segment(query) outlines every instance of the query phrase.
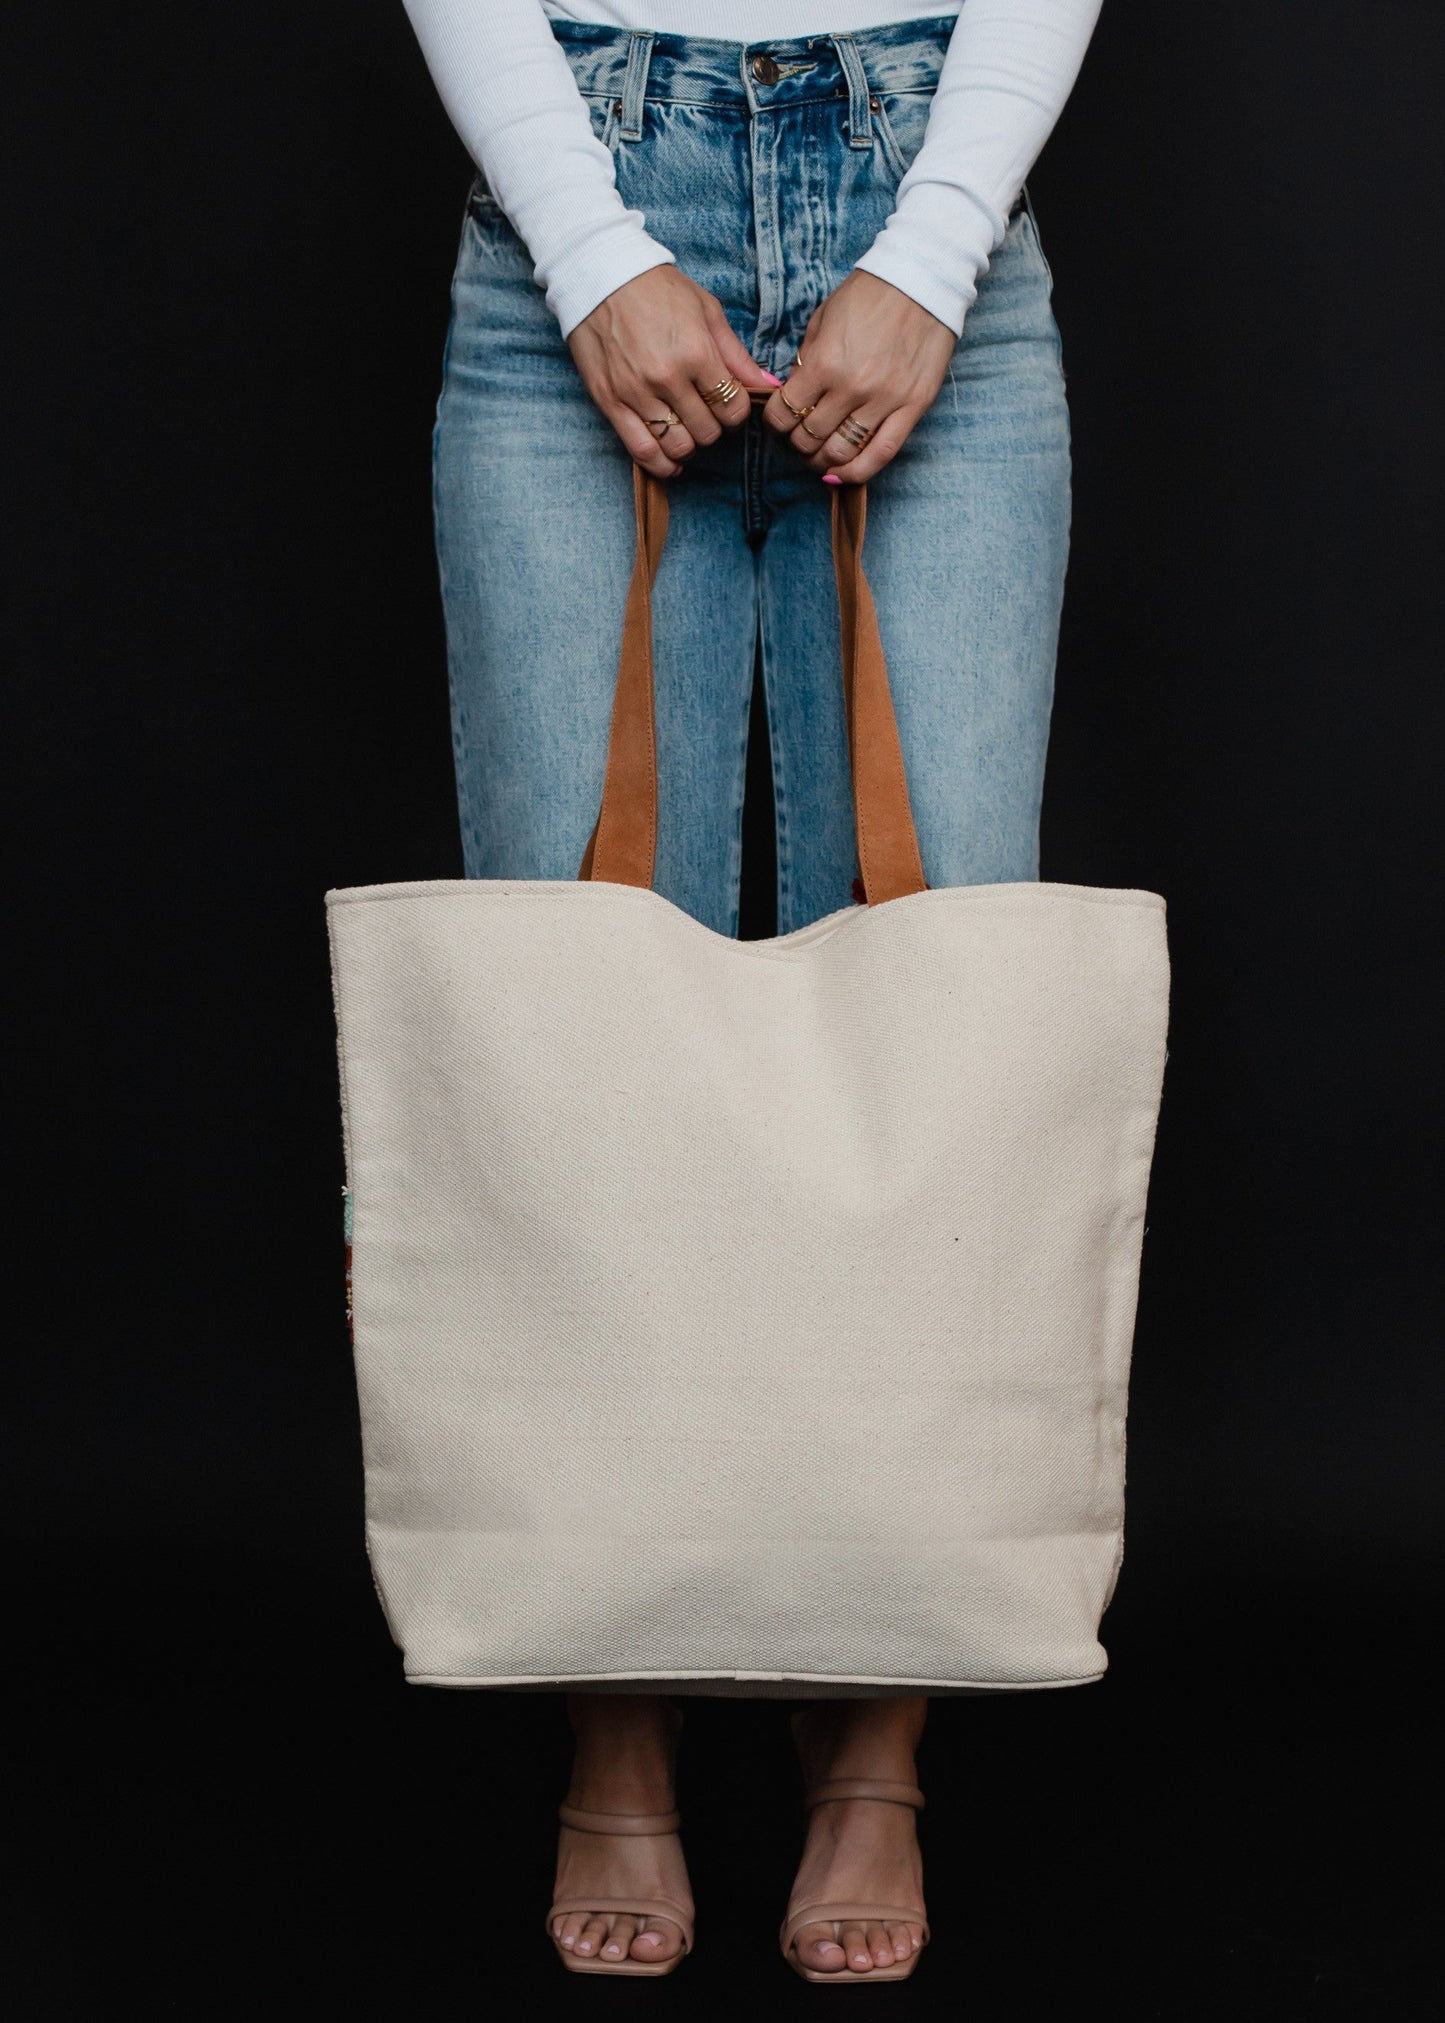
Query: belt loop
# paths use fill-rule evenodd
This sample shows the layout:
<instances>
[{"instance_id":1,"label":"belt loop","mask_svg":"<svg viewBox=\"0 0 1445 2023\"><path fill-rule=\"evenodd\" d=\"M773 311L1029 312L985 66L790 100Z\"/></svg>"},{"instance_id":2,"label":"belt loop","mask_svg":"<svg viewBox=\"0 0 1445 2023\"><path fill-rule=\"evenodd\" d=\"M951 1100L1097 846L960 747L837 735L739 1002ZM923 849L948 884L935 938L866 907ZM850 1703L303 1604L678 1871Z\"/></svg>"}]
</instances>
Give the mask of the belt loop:
<instances>
[{"instance_id":1,"label":"belt loop","mask_svg":"<svg viewBox=\"0 0 1445 2023\"><path fill-rule=\"evenodd\" d=\"M868 80L853 37L847 33L828 36L836 51L849 89L849 145L856 150L873 147L874 136L869 103L870 95Z\"/></svg>"},{"instance_id":2,"label":"belt loop","mask_svg":"<svg viewBox=\"0 0 1445 2023\"><path fill-rule=\"evenodd\" d=\"M644 103L651 54L655 36L650 32L633 32L630 37L627 61L620 106L619 138L624 141L637 141L642 138Z\"/></svg>"}]
</instances>

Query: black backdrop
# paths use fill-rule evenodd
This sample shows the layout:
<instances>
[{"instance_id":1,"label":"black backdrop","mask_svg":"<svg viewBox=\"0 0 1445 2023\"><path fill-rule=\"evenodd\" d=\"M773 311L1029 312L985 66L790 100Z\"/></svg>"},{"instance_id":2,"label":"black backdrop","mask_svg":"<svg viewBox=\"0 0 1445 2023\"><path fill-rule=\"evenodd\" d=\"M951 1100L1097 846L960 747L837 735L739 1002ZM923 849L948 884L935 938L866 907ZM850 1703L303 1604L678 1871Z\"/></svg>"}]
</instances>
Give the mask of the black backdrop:
<instances>
[{"instance_id":1,"label":"black backdrop","mask_svg":"<svg viewBox=\"0 0 1445 2023\"><path fill-rule=\"evenodd\" d=\"M297 1995L361 2014L547 1996L618 2015L637 1989L566 1982L540 1933L566 1742L557 1701L406 1689L371 1591L361 1542L359 1438L342 1308L339 1127L322 898L328 886L461 873L431 533L429 441L467 168L397 0L143 5L5 9L8 681L18 715L10 845L13 1170L7 1576L12 1957L40 2016L134 1995L162 2013L219 2014ZM1044 876L1164 892L1176 967L1171 1052L1149 1221L1130 1418L1129 1559L1106 1629L1111 1674L1088 1692L937 1705L923 1757L933 1949L904 1997L914 2011L1048 2017L1097 2005L1120 2017L1420 2017L1432 2009L1431 1884L1407 1828L1436 1826L1430 1670L1440 1536L1432 940L1438 933L1441 12L1427 0L1218 0L1204 9L1108 0L1080 83L1030 182L1055 282L1075 428L1075 520L1047 798ZM773 1946L797 1840L793 1777L775 1707L695 1701L683 1778L704 1950L648 1997L675 2014L808 2002ZM752 807L747 932L766 932L767 808Z\"/></svg>"}]
</instances>

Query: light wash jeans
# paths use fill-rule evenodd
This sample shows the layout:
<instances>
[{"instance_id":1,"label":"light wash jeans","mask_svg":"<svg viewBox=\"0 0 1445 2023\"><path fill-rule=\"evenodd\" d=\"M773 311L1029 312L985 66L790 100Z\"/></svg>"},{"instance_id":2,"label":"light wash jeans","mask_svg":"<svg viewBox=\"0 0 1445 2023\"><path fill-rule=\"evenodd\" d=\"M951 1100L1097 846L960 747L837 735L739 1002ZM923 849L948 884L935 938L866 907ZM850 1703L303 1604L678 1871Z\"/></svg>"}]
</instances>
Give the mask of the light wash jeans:
<instances>
[{"instance_id":1,"label":"light wash jeans","mask_svg":"<svg viewBox=\"0 0 1445 2023\"><path fill-rule=\"evenodd\" d=\"M600 802L622 613L634 542L631 460L587 393L515 233L478 177L463 222L433 446L435 515L465 876L574 879ZM1050 276L1026 192L987 271L938 397L897 458L870 484L866 566L876 595L925 874L932 886L1037 879L1039 818L1071 515L1070 430ZM561 22L553 27L615 165L620 192L690 276L715 294L752 357L784 377L811 315L881 230L922 135L954 20L946 16L747 49L735 43ZM857 866L830 541L831 489L754 415L670 479L671 527L654 598L660 803L655 889L718 933L737 934L746 751L756 652L760 643L776 812L778 933L849 905ZM757 82L752 57L773 55L779 79Z\"/></svg>"}]
</instances>

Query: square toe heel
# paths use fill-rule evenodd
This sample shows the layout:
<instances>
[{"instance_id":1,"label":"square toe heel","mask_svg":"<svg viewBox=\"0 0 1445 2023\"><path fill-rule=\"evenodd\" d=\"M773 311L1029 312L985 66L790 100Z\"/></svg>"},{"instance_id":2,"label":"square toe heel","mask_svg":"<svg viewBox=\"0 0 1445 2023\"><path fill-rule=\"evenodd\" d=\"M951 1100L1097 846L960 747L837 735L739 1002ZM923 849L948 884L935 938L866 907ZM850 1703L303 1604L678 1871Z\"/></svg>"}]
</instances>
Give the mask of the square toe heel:
<instances>
[{"instance_id":1,"label":"square toe heel","mask_svg":"<svg viewBox=\"0 0 1445 2023\"><path fill-rule=\"evenodd\" d=\"M546 1914L546 1931L566 1969L571 1972L658 1978L671 1973L693 1948L694 1918L684 1907L666 1898L606 1898L591 1896L555 1899ZM659 1916L678 1925L682 1934L682 1948L667 1960L651 1962L625 1957L616 1961L595 1957L580 1957L562 1947L551 1932L555 1918L572 1914L622 1913L642 1919ZM676 1811L664 1814L601 1813L563 1804L557 1809L560 1822L584 1832L636 1836L673 1834L680 1829L680 1816Z\"/></svg>"},{"instance_id":2,"label":"square toe heel","mask_svg":"<svg viewBox=\"0 0 1445 2023\"><path fill-rule=\"evenodd\" d=\"M791 1906L779 1931L779 1945L786 1961L800 1977L818 1984L860 1984L901 1981L912 1976L930 1936L928 1921L920 1908L860 1902L817 1901ZM856 1973L845 1967L833 1972L808 1967L797 1958L794 1943L798 1932L809 1923L872 1923L905 1922L922 1926L924 1943L908 1960L883 1967L875 1965L866 1973ZM810 1788L804 1798L804 1811L832 1800L859 1799L906 1805L918 1811L925 1803L924 1794L917 1785L889 1780L853 1777L828 1779Z\"/></svg>"}]
</instances>

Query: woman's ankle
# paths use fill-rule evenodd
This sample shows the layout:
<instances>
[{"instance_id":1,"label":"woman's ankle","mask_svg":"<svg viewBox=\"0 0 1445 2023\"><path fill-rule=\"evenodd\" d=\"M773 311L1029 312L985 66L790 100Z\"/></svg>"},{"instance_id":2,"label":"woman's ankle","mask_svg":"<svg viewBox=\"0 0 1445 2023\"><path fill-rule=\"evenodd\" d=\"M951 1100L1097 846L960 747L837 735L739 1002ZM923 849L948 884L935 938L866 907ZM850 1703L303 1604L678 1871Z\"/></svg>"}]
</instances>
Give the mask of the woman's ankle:
<instances>
[{"instance_id":1,"label":"woman's ankle","mask_svg":"<svg viewBox=\"0 0 1445 2023\"><path fill-rule=\"evenodd\" d=\"M681 1716L672 1701L662 1695L601 1692L571 1692L566 1697L568 1720L579 1740L596 1728L614 1735L632 1734L642 1738L674 1735Z\"/></svg>"},{"instance_id":2,"label":"woman's ankle","mask_svg":"<svg viewBox=\"0 0 1445 2023\"><path fill-rule=\"evenodd\" d=\"M659 1696L577 1695L569 1696L569 1716L576 1740L568 1802L587 1810L667 1811L673 1809L675 1748L680 1718L669 1702Z\"/></svg>"},{"instance_id":3,"label":"woman's ankle","mask_svg":"<svg viewBox=\"0 0 1445 2023\"><path fill-rule=\"evenodd\" d=\"M829 1776L913 1777L915 1755L926 1722L927 1700L921 1696L812 1703L804 1711L804 1727L814 1751L826 1765Z\"/></svg>"}]
</instances>

